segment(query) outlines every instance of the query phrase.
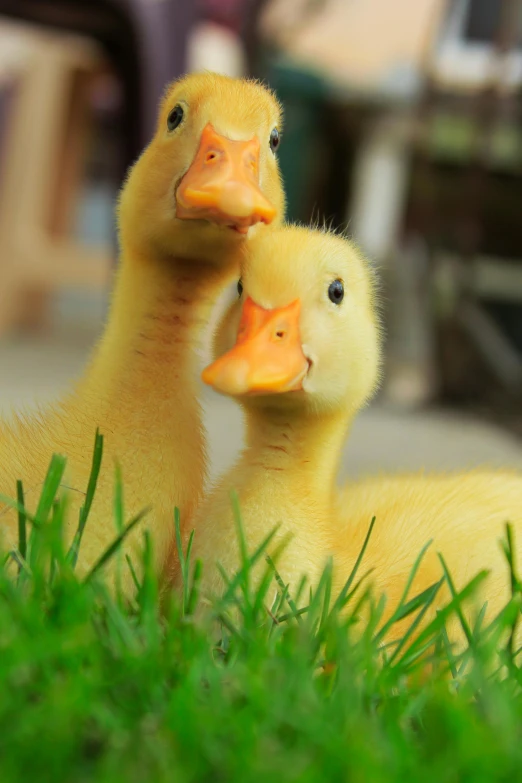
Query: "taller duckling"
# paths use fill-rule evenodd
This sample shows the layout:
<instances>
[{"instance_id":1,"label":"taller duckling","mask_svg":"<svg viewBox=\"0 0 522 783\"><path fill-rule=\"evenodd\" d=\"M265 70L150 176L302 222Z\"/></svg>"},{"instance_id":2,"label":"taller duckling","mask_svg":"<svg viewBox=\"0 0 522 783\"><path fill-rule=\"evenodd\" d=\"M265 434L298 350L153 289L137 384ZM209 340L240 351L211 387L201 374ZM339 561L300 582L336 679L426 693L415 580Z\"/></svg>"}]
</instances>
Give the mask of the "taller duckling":
<instances>
[{"instance_id":1,"label":"taller duckling","mask_svg":"<svg viewBox=\"0 0 522 783\"><path fill-rule=\"evenodd\" d=\"M372 270L354 247L341 237L290 226L256 238L246 250L236 302L230 307L219 328L216 341L217 360L204 371L203 378L218 391L236 398L244 410L246 422L246 445L236 465L221 479L195 518L194 556L204 560L204 589L219 593L223 583L214 561L220 561L229 574L239 567L239 555L229 490L236 489L248 543L253 551L279 523L280 533L293 535L277 566L283 578L294 590L304 573L315 585L330 555L334 561L334 587L338 593L352 569L374 515L376 522L362 568L374 568L372 578L379 591L388 594L390 612L397 604L417 555L429 539L434 539L412 585L411 596L431 586L444 575L436 551L443 552L458 590L483 568L491 570L481 599L488 601L488 616L494 616L507 601L510 593L509 572L498 542L508 519L516 526L518 556L522 555L522 476L508 471L475 471L450 475L409 475L350 482L340 491L336 486L339 459L348 429L355 415L374 392L379 376L380 338ZM450 595L443 587L437 598L444 602Z\"/></svg>"},{"instance_id":2,"label":"taller duckling","mask_svg":"<svg viewBox=\"0 0 522 783\"><path fill-rule=\"evenodd\" d=\"M158 568L163 565L173 532L173 506L178 505L183 519L190 516L200 496L206 473L206 456L195 366L200 337L216 297L237 268L239 249L253 234L283 217L284 197L275 153L281 126L281 110L274 96L258 83L207 73L187 76L170 86L161 105L155 135L129 174L120 196L118 212L120 261L108 323L88 369L74 391L57 404L35 416L0 426L0 492L13 496L17 477L24 481L29 507L36 496L53 451L68 456L67 485L73 489L72 500L86 489L96 426L105 435L105 464L80 553L80 568L88 568L115 536L112 507L115 459L121 464L127 516L152 505L147 524L154 535ZM0 530L9 545L15 542L16 518L5 509L0 517ZM126 543L134 553L141 538L141 530ZM71 513L71 532L76 528L75 515Z\"/></svg>"}]
</instances>

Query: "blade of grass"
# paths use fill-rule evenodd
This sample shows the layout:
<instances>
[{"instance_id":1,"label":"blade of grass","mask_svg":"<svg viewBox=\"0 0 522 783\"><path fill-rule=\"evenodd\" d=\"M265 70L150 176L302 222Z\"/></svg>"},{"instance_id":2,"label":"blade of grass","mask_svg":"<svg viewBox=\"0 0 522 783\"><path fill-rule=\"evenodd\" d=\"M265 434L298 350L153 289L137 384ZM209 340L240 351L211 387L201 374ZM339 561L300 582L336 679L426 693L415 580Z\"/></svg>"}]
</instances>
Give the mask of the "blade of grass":
<instances>
[{"instance_id":1,"label":"blade of grass","mask_svg":"<svg viewBox=\"0 0 522 783\"><path fill-rule=\"evenodd\" d=\"M337 609L334 606L334 610L340 612L344 607L348 606L355 596L360 589L363 584L371 575L375 570L374 568L370 568L359 579L351 590L345 597L343 605Z\"/></svg>"},{"instance_id":2,"label":"blade of grass","mask_svg":"<svg viewBox=\"0 0 522 783\"><path fill-rule=\"evenodd\" d=\"M138 597L140 626L144 633L149 647L156 647L160 639L160 626L158 622L158 614L159 610L158 599L158 583L154 565L154 552L153 543L150 531L146 529L143 533L143 547L142 551L143 573L141 588Z\"/></svg>"},{"instance_id":3,"label":"blade of grass","mask_svg":"<svg viewBox=\"0 0 522 783\"><path fill-rule=\"evenodd\" d=\"M473 629L473 636L478 639L482 633L482 628L486 613L488 604L487 600L481 608L479 613L477 616Z\"/></svg>"},{"instance_id":4,"label":"blade of grass","mask_svg":"<svg viewBox=\"0 0 522 783\"><path fill-rule=\"evenodd\" d=\"M64 548L62 535L65 525L68 502L68 494L63 494L59 499L54 501L51 523L45 529L49 539L51 561L50 566L49 583L53 585L58 574L62 569L64 562Z\"/></svg>"},{"instance_id":5,"label":"blade of grass","mask_svg":"<svg viewBox=\"0 0 522 783\"><path fill-rule=\"evenodd\" d=\"M391 666L395 660L420 624L426 613L433 603L438 592L444 582L444 578L442 578L436 583L422 593L416 598L422 598L422 605L414 598L409 604L415 604L415 608L411 610L414 612L418 605L422 607L402 638L388 661Z\"/></svg>"},{"instance_id":6,"label":"blade of grass","mask_svg":"<svg viewBox=\"0 0 522 783\"><path fill-rule=\"evenodd\" d=\"M380 641L394 624L405 617L421 605L415 602L421 600L422 593L414 598L412 603L411 601L405 605L406 599L411 588L411 586L420 566L422 560L427 550L432 542L431 538L423 547L413 564L397 607L390 618L377 635L376 644ZM433 586L430 586L427 591L431 590ZM403 611L408 607L406 614Z\"/></svg>"},{"instance_id":7,"label":"blade of grass","mask_svg":"<svg viewBox=\"0 0 522 783\"><path fill-rule=\"evenodd\" d=\"M7 554L7 558L11 558L17 565L20 572L25 572L28 577L32 577L32 572L29 566L18 550L12 549Z\"/></svg>"},{"instance_id":8,"label":"blade of grass","mask_svg":"<svg viewBox=\"0 0 522 783\"><path fill-rule=\"evenodd\" d=\"M239 547L241 566L241 570L242 578L239 583L242 591L246 610L250 608L250 578L251 562L248 554L248 550L244 527L241 514L237 492L233 489L230 493L234 520Z\"/></svg>"},{"instance_id":9,"label":"blade of grass","mask_svg":"<svg viewBox=\"0 0 522 783\"><path fill-rule=\"evenodd\" d=\"M133 565L130 557L126 552L125 558L130 571L131 575L136 591L139 591L140 587L140 583L139 582Z\"/></svg>"},{"instance_id":10,"label":"blade of grass","mask_svg":"<svg viewBox=\"0 0 522 783\"><path fill-rule=\"evenodd\" d=\"M19 506L18 515L18 549L22 558L25 560L27 551L27 533L26 524L27 522L25 510L25 502L23 484L21 480L17 480L16 484L17 492L17 501Z\"/></svg>"},{"instance_id":11,"label":"blade of grass","mask_svg":"<svg viewBox=\"0 0 522 783\"><path fill-rule=\"evenodd\" d=\"M371 520L368 531L358 556L350 574L337 599L335 605L336 609L340 609L344 602L346 596L349 591L357 573L365 553L376 521L375 515Z\"/></svg>"},{"instance_id":12,"label":"blade of grass","mask_svg":"<svg viewBox=\"0 0 522 783\"><path fill-rule=\"evenodd\" d=\"M321 577L320 585L324 575L324 595L321 616L319 626L319 634L326 627L329 614L332 586L333 564L333 559L329 558Z\"/></svg>"},{"instance_id":13,"label":"blade of grass","mask_svg":"<svg viewBox=\"0 0 522 783\"><path fill-rule=\"evenodd\" d=\"M92 504L95 494L103 457L104 437L100 433L97 427L95 434L95 439L91 467L86 494L85 501L80 512L80 527L84 527L90 512Z\"/></svg>"},{"instance_id":14,"label":"blade of grass","mask_svg":"<svg viewBox=\"0 0 522 783\"><path fill-rule=\"evenodd\" d=\"M241 639L243 638L241 632L227 615L226 613L221 613L223 614L216 615L216 617L234 638Z\"/></svg>"},{"instance_id":15,"label":"blade of grass","mask_svg":"<svg viewBox=\"0 0 522 783\"><path fill-rule=\"evenodd\" d=\"M511 594L512 598L522 593L522 587L516 571L515 562L515 549L513 535L513 529L511 523L506 523L506 542L503 546L508 565L510 576ZM509 657L511 667L516 667L514 659L516 631L519 620L519 612L514 617L506 647L506 651Z\"/></svg>"},{"instance_id":16,"label":"blade of grass","mask_svg":"<svg viewBox=\"0 0 522 783\"><path fill-rule=\"evenodd\" d=\"M269 588L274 578L273 570L270 565L266 562L265 570L257 588L252 608L254 619L255 621L257 619L262 611ZM289 536L284 536L272 554L272 562L277 563L288 543L290 538Z\"/></svg>"},{"instance_id":17,"label":"blade of grass","mask_svg":"<svg viewBox=\"0 0 522 783\"><path fill-rule=\"evenodd\" d=\"M224 580L227 587L226 591L222 595L222 601L226 603L226 601L232 599L242 579L242 569L238 570L231 579L228 576L217 563L221 575ZM250 568L252 568L257 562L265 551L276 534L279 528L279 525L269 533L250 557Z\"/></svg>"},{"instance_id":18,"label":"blade of grass","mask_svg":"<svg viewBox=\"0 0 522 783\"><path fill-rule=\"evenodd\" d=\"M500 543L509 566L511 590L512 594L520 590L520 582L517 576L515 566L515 550L513 538L513 528L511 523L506 523L505 529L506 533L506 540Z\"/></svg>"},{"instance_id":19,"label":"blade of grass","mask_svg":"<svg viewBox=\"0 0 522 783\"><path fill-rule=\"evenodd\" d=\"M89 571L84 579L84 583L89 583L101 568L110 560L126 538L139 522L141 522L150 510L150 508L146 508L135 516L128 524L121 533L103 553Z\"/></svg>"},{"instance_id":20,"label":"blade of grass","mask_svg":"<svg viewBox=\"0 0 522 783\"><path fill-rule=\"evenodd\" d=\"M352 608L349 616L348 617L348 622L351 624L356 624L359 620L359 612L364 604L370 602L372 594L372 584L366 586L366 588L362 594L360 595L358 600L354 607Z\"/></svg>"},{"instance_id":21,"label":"blade of grass","mask_svg":"<svg viewBox=\"0 0 522 783\"><path fill-rule=\"evenodd\" d=\"M472 631L474 642L473 648L474 652L474 658L476 659L477 654L479 651L479 642L483 648L483 640L485 637L482 627L487 609L487 602L485 602L482 607L475 621ZM462 661L457 669L457 676L460 680L464 674L467 666L473 659L470 653L471 649L469 646L468 649L462 657Z\"/></svg>"},{"instance_id":22,"label":"blade of grass","mask_svg":"<svg viewBox=\"0 0 522 783\"><path fill-rule=\"evenodd\" d=\"M440 610L435 618L428 624L414 641L401 660L405 665L407 660L407 656L413 654L415 650L440 631L441 627L446 624L447 619L456 612L457 607L471 596L488 575L489 571L480 571L460 592L455 595L445 607Z\"/></svg>"},{"instance_id":23,"label":"blade of grass","mask_svg":"<svg viewBox=\"0 0 522 783\"><path fill-rule=\"evenodd\" d=\"M64 456L57 454L53 454L43 485L35 516L42 525L46 522L52 509L55 498L63 477L67 460Z\"/></svg>"},{"instance_id":24,"label":"blade of grass","mask_svg":"<svg viewBox=\"0 0 522 783\"><path fill-rule=\"evenodd\" d=\"M98 429L96 429L94 446L90 472L85 499L85 501L80 510L78 526L72 543L67 555L67 561L74 569L76 565L80 546L84 531L91 509L96 489L102 461L104 440Z\"/></svg>"},{"instance_id":25,"label":"blade of grass","mask_svg":"<svg viewBox=\"0 0 522 783\"><path fill-rule=\"evenodd\" d=\"M128 617L113 600L106 585L100 582L94 582L92 587L96 595L98 596L107 616L106 621L115 631L126 649L134 653L138 652L139 647L137 635L129 622ZM106 635L102 630L101 634Z\"/></svg>"},{"instance_id":26,"label":"blade of grass","mask_svg":"<svg viewBox=\"0 0 522 783\"><path fill-rule=\"evenodd\" d=\"M458 671L457 666L454 655L446 629L445 624L441 624L440 633L445 652L446 658L448 662L453 678L456 679L458 675ZM440 613L437 611L437 615Z\"/></svg>"},{"instance_id":27,"label":"blade of grass","mask_svg":"<svg viewBox=\"0 0 522 783\"><path fill-rule=\"evenodd\" d=\"M183 551L183 546L181 534L180 517L180 511L178 507L174 508L174 518L175 536L182 580L182 613L186 614L189 601L190 587L190 558L195 531L192 530L189 537L186 554Z\"/></svg>"},{"instance_id":28,"label":"blade of grass","mask_svg":"<svg viewBox=\"0 0 522 783\"><path fill-rule=\"evenodd\" d=\"M278 571L272 558L267 553L266 559L274 573L275 579L281 591L285 594L287 603L293 614L296 620L300 623L302 622L301 617L296 604L290 595L288 588L289 586L284 583Z\"/></svg>"},{"instance_id":29,"label":"blade of grass","mask_svg":"<svg viewBox=\"0 0 522 783\"><path fill-rule=\"evenodd\" d=\"M395 611L376 636L375 642L378 643L394 625L407 617L425 605L426 601L430 599L434 585L432 585L413 598L397 610Z\"/></svg>"},{"instance_id":30,"label":"blade of grass","mask_svg":"<svg viewBox=\"0 0 522 783\"><path fill-rule=\"evenodd\" d=\"M199 586L201 581L203 569L203 565L201 559L196 559L194 566L191 587L187 600L186 615L190 616L194 614L197 604L199 596Z\"/></svg>"},{"instance_id":31,"label":"blade of grass","mask_svg":"<svg viewBox=\"0 0 522 783\"><path fill-rule=\"evenodd\" d=\"M474 638L468 623L464 617L461 606L459 601L455 607L456 613L470 647L474 645ZM453 599L458 595L452 578L444 558L442 554L438 551L437 555L442 566L445 578Z\"/></svg>"},{"instance_id":32,"label":"blade of grass","mask_svg":"<svg viewBox=\"0 0 522 783\"><path fill-rule=\"evenodd\" d=\"M113 511L115 526L117 535L121 535L124 528L124 505L123 488L121 468L118 462L115 463L114 486ZM115 576L115 582L117 601L121 608L123 604L121 576L122 578L122 549L120 546L115 554L116 563Z\"/></svg>"},{"instance_id":33,"label":"blade of grass","mask_svg":"<svg viewBox=\"0 0 522 783\"><path fill-rule=\"evenodd\" d=\"M43 570L37 566L43 554L44 548L49 539L48 521L64 474L66 463L66 458L58 454L53 454L42 487L35 515L39 523L38 527L33 526L29 539L29 543L27 551L27 558L35 579L37 579L40 586L43 587L45 580Z\"/></svg>"},{"instance_id":34,"label":"blade of grass","mask_svg":"<svg viewBox=\"0 0 522 783\"><path fill-rule=\"evenodd\" d=\"M298 585L297 591L296 591L294 600L297 605L299 605L303 592L306 587L308 580L306 574L303 574L300 581Z\"/></svg>"},{"instance_id":35,"label":"blade of grass","mask_svg":"<svg viewBox=\"0 0 522 783\"><path fill-rule=\"evenodd\" d=\"M292 619L300 619L302 615L306 614L309 610L308 606L292 611L282 615L277 618L279 624L285 623Z\"/></svg>"}]
</instances>

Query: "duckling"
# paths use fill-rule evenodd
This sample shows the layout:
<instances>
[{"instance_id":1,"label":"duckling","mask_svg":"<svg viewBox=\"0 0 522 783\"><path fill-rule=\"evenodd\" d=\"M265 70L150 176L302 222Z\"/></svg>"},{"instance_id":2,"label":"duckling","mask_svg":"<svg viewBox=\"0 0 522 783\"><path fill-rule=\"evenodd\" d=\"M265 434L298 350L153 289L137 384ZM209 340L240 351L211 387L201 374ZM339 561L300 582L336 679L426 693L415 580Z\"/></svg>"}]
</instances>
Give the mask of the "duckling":
<instances>
[{"instance_id":1,"label":"duckling","mask_svg":"<svg viewBox=\"0 0 522 783\"><path fill-rule=\"evenodd\" d=\"M429 539L434 540L412 585L411 596L436 583L443 574L436 552L442 550L458 589L482 568L491 569L486 588L490 614L499 610L509 598L508 571L498 543L506 519L521 527L522 477L513 473L479 471L449 475L408 475L351 482L339 490L336 485L340 454L352 420L374 393L380 378L381 343L374 273L353 244L341 237L297 227L285 227L258 237L245 249L237 298L226 313L216 334L215 353L218 357L203 373L203 380L218 392L234 397L245 411L246 445L237 462L211 492L195 516L194 557L200 557L204 565L204 590L215 595L223 584L214 563L218 560L230 574L238 567L239 557L229 491L236 489L249 548L253 551L278 524L280 529L268 548L271 552L285 533L292 536L277 565L284 581L295 589L304 573L316 585L328 558L333 557L334 589L339 593L356 560L374 515L377 519L363 563L363 571L371 567L375 589L388 595L388 613L396 606L417 555ZM441 589L438 598L445 601L450 596ZM522 534L518 537L518 551L522 553Z\"/></svg>"},{"instance_id":2,"label":"duckling","mask_svg":"<svg viewBox=\"0 0 522 783\"><path fill-rule=\"evenodd\" d=\"M238 268L240 247L260 229L283 218L284 198L276 155L281 125L281 109L275 97L259 83L206 73L187 76L171 85L161 103L155 136L131 170L121 192L118 209L120 260L108 323L82 380L58 404L0 427L0 492L13 496L16 478L23 479L29 506L38 493L53 451L68 456L66 484L72 489L71 501L79 506L88 481L95 431L98 426L105 438L105 465L81 547L79 567L86 571L115 537L112 509L114 482L113 462L120 463L125 490L125 510L128 517L151 505L147 523L153 535L158 569L163 567L173 534L173 512L176 504L183 518L191 514L200 497L206 473L206 453L198 394L197 355L200 337L216 297ZM6 508L0 516L0 531L10 547L15 543L16 519ZM127 540L126 548L138 567L142 528ZM71 527L66 536L73 537L77 516L71 512ZM130 573L124 580L124 590L131 587Z\"/></svg>"}]
</instances>

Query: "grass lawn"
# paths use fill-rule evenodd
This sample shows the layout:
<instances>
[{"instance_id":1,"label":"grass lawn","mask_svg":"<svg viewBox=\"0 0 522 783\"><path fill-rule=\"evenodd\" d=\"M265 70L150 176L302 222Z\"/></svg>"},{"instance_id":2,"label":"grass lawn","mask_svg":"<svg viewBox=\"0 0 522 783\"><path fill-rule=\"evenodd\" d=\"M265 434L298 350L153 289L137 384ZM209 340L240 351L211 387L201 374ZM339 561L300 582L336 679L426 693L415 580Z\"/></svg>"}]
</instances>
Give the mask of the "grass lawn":
<instances>
[{"instance_id":1,"label":"grass lawn","mask_svg":"<svg viewBox=\"0 0 522 783\"><path fill-rule=\"evenodd\" d=\"M102 443L98 437L90 483L74 546L66 553L60 539L67 502L57 497L65 460L53 458L34 519L23 508L23 487L18 486L19 548L5 556L19 565L17 579L0 574L0 782L99 783L177 781L278 781L355 781L368 782L515 781L522 779L522 703L519 659L510 634L519 617L521 590L512 561L509 527L505 538L506 569L511 569L514 596L504 611L487 626L479 617L473 628L461 617L469 647L457 657L448 645L444 624L484 575L480 575L417 637L413 631L439 590L439 583L419 596L406 595L387 626L393 640L393 623L408 616L411 628L392 644L384 645L379 623L384 603L375 600L357 563L341 597L331 595L328 568L306 611L300 611L277 576L277 564L266 563L266 577L257 592L248 586L251 561L264 557L263 550L244 557L241 571L224 582L224 597L211 606L207 619L196 620L199 566L183 553L184 595L170 600L160 613L158 585L151 567L151 542L145 537L144 575L131 605L109 594L102 580L103 561L118 554L116 545L82 581L75 576L74 567L100 467ZM362 608L371 606L371 622L356 634L352 632ZM115 519L122 514L122 488L116 476ZM436 670L428 680L420 674L430 658ZM441 579L450 579L441 562Z\"/></svg>"}]
</instances>

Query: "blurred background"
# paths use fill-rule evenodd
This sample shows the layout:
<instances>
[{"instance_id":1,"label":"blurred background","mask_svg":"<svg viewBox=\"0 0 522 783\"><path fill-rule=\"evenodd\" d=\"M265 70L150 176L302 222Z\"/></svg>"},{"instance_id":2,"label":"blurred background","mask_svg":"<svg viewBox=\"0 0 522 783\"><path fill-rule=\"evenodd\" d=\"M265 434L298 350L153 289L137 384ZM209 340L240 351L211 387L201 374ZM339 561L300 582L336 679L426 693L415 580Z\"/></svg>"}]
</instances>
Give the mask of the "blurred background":
<instances>
[{"instance_id":1,"label":"blurred background","mask_svg":"<svg viewBox=\"0 0 522 783\"><path fill-rule=\"evenodd\" d=\"M167 82L185 72L205 68L232 75L260 77L274 88L285 107L285 126L279 155L288 195L289 220L318 220L349 231L381 273L387 339L385 381L376 402L356 422L345 454L344 472L460 467L486 463L522 467L522 0L143 0L0 0L0 413L56 399L82 369L104 324L117 255L114 222L114 203L125 172L152 134L158 101ZM241 441L241 417L233 404L204 390L214 473L227 467Z\"/></svg>"}]
</instances>

